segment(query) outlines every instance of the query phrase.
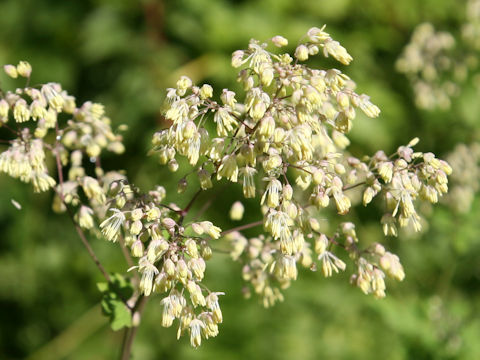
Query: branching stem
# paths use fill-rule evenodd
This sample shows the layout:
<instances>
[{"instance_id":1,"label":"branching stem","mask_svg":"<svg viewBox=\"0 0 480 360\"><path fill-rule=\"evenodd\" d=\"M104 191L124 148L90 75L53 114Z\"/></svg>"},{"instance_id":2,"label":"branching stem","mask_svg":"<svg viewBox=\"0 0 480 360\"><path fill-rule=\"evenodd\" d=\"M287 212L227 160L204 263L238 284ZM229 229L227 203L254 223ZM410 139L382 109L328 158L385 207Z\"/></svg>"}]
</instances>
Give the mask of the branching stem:
<instances>
[{"instance_id":1,"label":"branching stem","mask_svg":"<svg viewBox=\"0 0 480 360\"><path fill-rule=\"evenodd\" d=\"M110 282L110 276L101 263L87 240L85 235L82 229L75 220L74 216L71 210L65 201L63 191L63 168L61 163L60 154L59 150L60 144L58 139L59 133L58 123L56 123L56 133L57 137L56 142L56 146L54 152L60 188L60 191L56 191L60 198L62 203L65 207L68 214L80 238L88 253L96 265L99 270L107 281Z\"/></svg>"}]
</instances>

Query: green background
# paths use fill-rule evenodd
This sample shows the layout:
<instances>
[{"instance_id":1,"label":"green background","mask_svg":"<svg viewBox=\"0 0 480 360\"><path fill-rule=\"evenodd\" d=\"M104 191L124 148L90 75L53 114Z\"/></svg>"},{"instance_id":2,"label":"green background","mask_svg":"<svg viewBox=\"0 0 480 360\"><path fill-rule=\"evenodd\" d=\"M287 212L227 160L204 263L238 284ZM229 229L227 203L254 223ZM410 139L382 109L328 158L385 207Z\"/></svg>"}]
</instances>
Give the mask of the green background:
<instances>
[{"instance_id":1,"label":"green background","mask_svg":"<svg viewBox=\"0 0 480 360\"><path fill-rule=\"evenodd\" d=\"M394 64L417 24L426 21L457 34L464 17L464 2L456 0L334 0L252 0L248 1L202 0L152 1L114 0L66 1L44 0L4 0L0 2L0 65L27 59L33 66L33 83L58 81L80 102L92 100L104 103L113 123L130 125L125 137L126 153L119 157L107 156L103 163L106 169L127 168L130 178L143 189L162 183L181 206L186 204L193 189L178 197L174 190L180 174L173 175L146 155L153 132L163 125L159 110L167 87L172 86L180 75L187 74L196 82L210 82L218 93L225 87L237 90L236 71L229 66L231 52L246 47L250 37L265 41L278 33L290 39L290 51L309 27L327 25L327 31L346 48L355 60L347 68L325 58L311 61L312 66L340 68L356 81L359 93L368 93L383 112L374 120L358 115L351 136L353 154L370 154L379 149L391 152L417 135L421 139L418 150L435 152L440 158L452 150L457 143L477 141L480 127L478 92L467 84L448 112L427 112L416 109L407 79L395 71ZM239 264L232 264L226 255L218 254L208 264L206 285L227 294L220 299L225 318L217 338L205 341L200 349L192 349L187 338L176 341L176 329L162 329L160 297L150 300L133 350L136 359L480 359L479 283L480 203L476 198L470 213L460 216L441 204L429 215L429 228L419 236L385 240L387 247L399 254L407 274L404 283L387 282L388 297L378 301L348 284L349 265L346 273L327 280L318 273L303 272L285 295L286 301L266 310L255 299L243 300ZM100 296L95 283L102 280L65 216L50 212L51 194L34 195L29 187L2 175L0 179L0 359L116 359L123 334L111 332L99 309ZM365 243L382 240L378 211L356 208L348 218L357 222L359 239ZM92 237L90 242L109 271L122 271L126 268L119 247ZM205 215L226 229L236 226L223 216L242 191L224 192ZM1 75L2 89L22 85ZM21 212L10 204L13 198L23 206ZM256 209L246 215L252 221L257 219Z\"/></svg>"}]
</instances>

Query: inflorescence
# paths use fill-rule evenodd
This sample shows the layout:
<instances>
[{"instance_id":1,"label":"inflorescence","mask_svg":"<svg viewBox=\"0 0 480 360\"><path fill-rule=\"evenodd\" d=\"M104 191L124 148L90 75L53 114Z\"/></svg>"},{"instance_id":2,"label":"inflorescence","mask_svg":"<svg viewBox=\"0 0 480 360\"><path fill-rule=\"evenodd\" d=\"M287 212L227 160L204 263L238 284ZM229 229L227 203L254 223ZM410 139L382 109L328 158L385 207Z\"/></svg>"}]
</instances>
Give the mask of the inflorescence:
<instances>
[{"instance_id":1,"label":"inflorescence","mask_svg":"<svg viewBox=\"0 0 480 360\"><path fill-rule=\"evenodd\" d=\"M380 220L385 236L397 236L399 228L408 226L420 231L421 218L416 209L418 199L434 203L446 192L450 165L433 154L413 151L417 138L388 156L382 151L360 158L353 157L346 150L350 142L347 135L359 110L373 119L381 112L366 94L357 94L354 81L337 69L319 70L310 67L304 62L316 54L331 56L346 66L353 60L347 51L322 28L311 28L302 39L292 55L268 49L270 45L252 39L247 49L233 52L232 66L240 69L237 79L244 88L239 94L225 88L215 101L213 87L207 84L197 86L186 76L181 77L174 88L168 89L163 115L172 125L154 134L152 152L172 171L186 171L179 183L179 193L196 182L186 178L196 177L201 191L215 188L222 179L240 185L244 198L256 198L261 211L257 222L222 232L213 219L185 222L198 192L184 209L173 203L165 204L166 193L162 185L144 193L130 183L123 172L103 172L100 160L103 151L123 152L121 136L114 133L101 105L88 102L77 108L74 99L54 83L0 94L0 121L13 135L8 148L0 156L0 171L33 185L35 191L55 190L54 208L59 211L75 211L74 219L81 228L95 232L98 223L103 237L124 247L135 262L129 270L140 278L136 284L137 296L160 294L163 309L162 326L169 327L178 318L178 336L188 332L192 346L200 346L202 339L216 336L223 318L219 303L220 292L212 292L203 284L207 261L214 255L211 242L224 240L232 259L243 264L242 277L249 285L244 295L257 294L266 308L283 299L282 291L298 278L298 266L313 270L319 268L326 278L347 269L348 263L353 265L351 282L364 292L380 298L385 296L385 276L402 281L405 275L399 258L377 243L363 246L356 233L355 224L346 218L359 195L365 207L376 198L382 198L383 216ZM22 61L18 66L8 65L4 69L9 76L30 78L31 66ZM337 229L329 234L319 220L331 214L334 208L340 221ZM262 224L264 231L249 239L239 230ZM241 220L245 209L241 202L236 202L230 213L233 220ZM270 42L277 48L288 46L288 40L276 35ZM179 157L187 158L191 170L180 167ZM48 156L54 160L56 171L49 173ZM93 173L87 164L94 163Z\"/></svg>"}]
</instances>

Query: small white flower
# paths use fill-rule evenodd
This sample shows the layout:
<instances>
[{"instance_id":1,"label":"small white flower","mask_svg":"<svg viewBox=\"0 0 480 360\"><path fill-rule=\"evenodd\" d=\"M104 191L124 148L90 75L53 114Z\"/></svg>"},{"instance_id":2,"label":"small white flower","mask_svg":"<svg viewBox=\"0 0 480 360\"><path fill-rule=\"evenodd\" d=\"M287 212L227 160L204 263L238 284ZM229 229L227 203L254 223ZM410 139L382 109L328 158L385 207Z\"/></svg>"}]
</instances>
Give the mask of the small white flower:
<instances>
[{"instance_id":1,"label":"small white flower","mask_svg":"<svg viewBox=\"0 0 480 360\"><path fill-rule=\"evenodd\" d=\"M116 241L118 234L119 230L121 226L125 220L125 216L123 212L115 208L112 208L109 210L115 213L100 224L100 227L104 236L110 241Z\"/></svg>"}]
</instances>

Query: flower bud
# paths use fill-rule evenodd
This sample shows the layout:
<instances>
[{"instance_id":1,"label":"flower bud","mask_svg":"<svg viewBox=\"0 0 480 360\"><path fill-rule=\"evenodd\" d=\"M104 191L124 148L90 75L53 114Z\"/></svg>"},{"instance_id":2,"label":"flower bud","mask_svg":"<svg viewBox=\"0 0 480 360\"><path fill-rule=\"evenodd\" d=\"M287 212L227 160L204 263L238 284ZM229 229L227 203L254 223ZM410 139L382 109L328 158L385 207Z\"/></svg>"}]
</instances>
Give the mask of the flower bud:
<instances>
[{"instance_id":1,"label":"flower bud","mask_svg":"<svg viewBox=\"0 0 480 360\"><path fill-rule=\"evenodd\" d=\"M277 47L283 47L288 45L288 40L285 38L281 36L277 35L278 36L274 36L271 40L273 44Z\"/></svg>"},{"instance_id":2,"label":"flower bud","mask_svg":"<svg viewBox=\"0 0 480 360\"><path fill-rule=\"evenodd\" d=\"M130 227L130 233L133 235L138 235L141 231L143 227L143 225L141 221L139 220L137 220L133 222Z\"/></svg>"},{"instance_id":3,"label":"flower bud","mask_svg":"<svg viewBox=\"0 0 480 360\"><path fill-rule=\"evenodd\" d=\"M319 230L320 232L320 224L318 220L314 218L308 218L309 224L312 229L313 230L318 232Z\"/></svg>"},{"instance_id":4,"label":"flower bud","mask_svg":"<svg viewBox=\"0 0 480 360\"><path fill-rule=\"evenodd\" d=\"M309 52L307 47L306 46L302 44L297 47L295 51L295 56L298 60L303 61L307 60L309 56Z\"/></svg>"},{"instance_id":5,"label":"flower bud","mask_svg":"<svg viewBox=\"0 0 480 360\"><path fill-rule=\"evenodd\" d=\"M191 239L187 239L185 242L185 247L188 255L193 258L198 258L198 249L195 240Z\"/></svg>"},{"instance_id":6,"label":"flower bud","mask_svg":"<svg viewBox=\"0 0 480 360\"><path fill-rule=\"evenodd\" d=\"M205 99L209 98L213 96L213 90L212 86L208 84L204 84L200 89L200 97L202 100Z\"/></svg>"},{"instance_id":7,"label":"flower bud","mask_svg":"<svg viewBox=\"0 0 480 360\"><path fill-rule=\"evenodd\" d=\"M240 67L244 62L243 59L244 55L244 51L240 50L236 50L232 55L232 58L231 63L234 68Z\"/></svg>"},{"instance_id":8,"label":"flower bud","mask_svg":"<svg viewBox=\"0 0 480 360\"><path fill-rule=\"evenodd\" d=\"M162 220L162 224L168 229L174 228L176 226L176 222L173 219L169 218L163 218Z\"/></svg>"},{"instance_id":9,"label":"flower bud","mask_svg":"<svg viewBox=\"0 0 480 360\"><path fill-rule=\"evenodd\" d=\"M197 223L192 223L191 225L192 229L196 234L201 235L205 233L204 229L201 224Z\"/></svg>"},{"instance_id":10,"label":"flower bud","mask_svg":"<svg viewBox=\"0 0 480 360\"><path fill-rule=\"evenodd\" d=\"M324 178L324 174L323 170L319 169L318 169L314 171L313 175L313 179L314 183L318 185L318 184L322 184Z\"/></svg>"},{"instance_id":11,"label":"flower bud","mask_svg":"<svg viewBox=\"0 0 480 360\"><path fill-rule=\"evenodd\" d=\"M161 214L160 209L157 207L153 207L146 212L147 220L147 221L151 221L159 219Z\"/></svg>"},{"instance_id":12,"label":"flower bud","mask_svg":"<svg viewBox=\"0 0 480 360\"><path fill-rule=\"evenodd\" d=\"M15 66L8 64L10 65L4 65L4 70L7 75L12 78L17 78L18 76L17 68Z\"/></svg>"},{"instance_id":13,"label":"flower bud","mask_svg":"<svg viewBox=\"0 0 480 360\"><path fill-rule=\"evenodd\" d=\"M197 128L194 122L190 120L185 125L183 129L183 135L185 139L189 139L193 137L197 130Z\"/></svg>"},{"instance_id":14,"label":"flower bud","mask_svg":"<svg viewBox=\"0 0 480 360\"><path fill-rule=\"evenodd\" d=\"M240 220L243 218L244 211L244 207L242 203L240 201L236 201L232 206L230 210L230 218L233 220L239 221Z\"/></svg>"},{"instance_id":15,"label":"flower bud","mask_svg":"<svg viewBox=\"0 0 480 360\"><path fill-rule=\"evenodd\" d=\"M289 184L285 184L287 185L284 185L282 190L284 199L288 201L290 201L292 199L293 193L293 189L291 185Z\"/></svg>"},{"instance_id":16,"label":"flower bud","mask_svg":"<svg viewBox=\"0 0 480 360\"><path fill-rule=\"evenodd\" d=\"M168 163L168 167L171 172L176 172L178 170L179 166L178 162L174 159L171 159Z\"/></svg>"},{"instance_id":17,"label":"flower bud","mask_svg":"<svg viewBox=\"0 0 480 360\"><path fill-rule=\"evenodd\" d=\"M3 122L7 122L8 120L9 105L5 99L1 99L0 102L0 121Z\"/></svg>"},{"instance_id":18,"label":"flower bud","mask_svg":"<svg viewBox=\"0 0 480 360\"><path fill-rule=\"evenodd\" d=\"M143 212L141 208L136 208L138 209L134 209L131 213L131 217L132 221L136 221L141 219L143 216Z\"/></svg>"},{"instance_id":19,"label":"flower bud","mask_svg":"<svg viewBox=\"0 0 480 360\"><path fill-rule=\"evenodd\" d=\"M32 67L31 66L28 62L24 61L20 61L16 68L18 75L28 78L30 77L32 71Z\"/></svg>"},{"instance_id":20,"label":"flower bud","mask_svg":"<svg viewBox=\"0 0 480 360\"><path fill-rule=\"evenodd\" d=\"M175 274L175 265L171 259L169 258L167 258L164 262L163 269L168 276L173 277Z\"/></svg>"},{"instance_id":21,"label":"flower bud","mask_svg":"<svg viewBox=\"0 0 480 360\"><path fill-rule=\"evenodd\" d=\"M213 185L211 179L211 174L207 171L204 169L199 169L197 173L197 174L199 178L200 185L203 190L206 190L212 187Z\"/></svg>"},{"instance_id":22,"label":"flower bud","mask_svg":"<svg viewBox=\"0 0 480 360\"><path fill-rule=\"evenodd\" d=\"M132 256L137 257L139 257L143 256L144 251L144 247L142 241L138 239L132 244L131 248Z\"/></svg>"},{"instance_id":23,"label":"flower bud","mask_svg":"<svg viewBox=\"0 0 480 360\"><path fill-rule=\"evenodd\" d=\"M192 85L192 80L186 76L181 76L179 80L177 81L176 85L178 90L184 91L191 87Z\"/></svg>"}]
</instances>

